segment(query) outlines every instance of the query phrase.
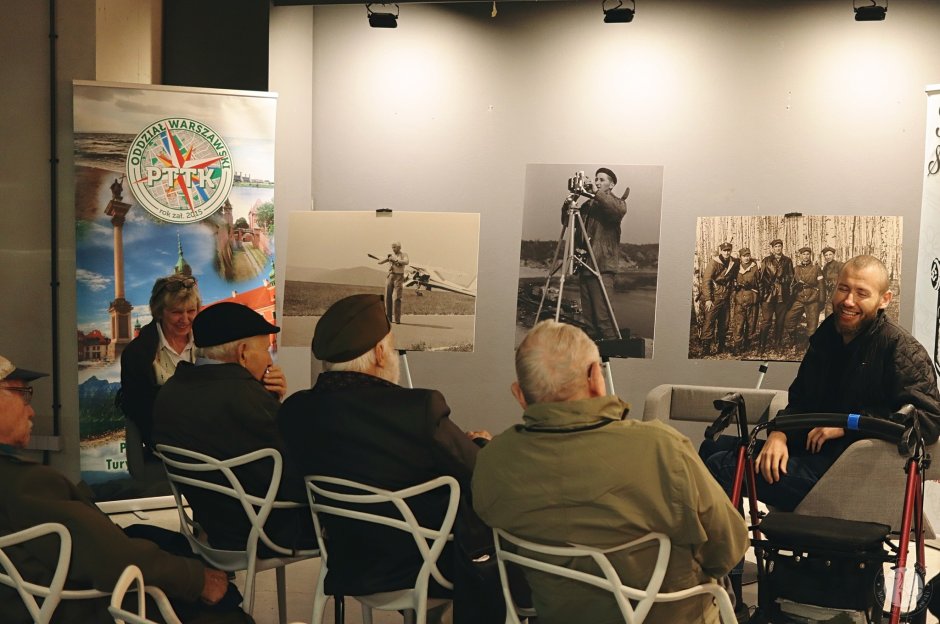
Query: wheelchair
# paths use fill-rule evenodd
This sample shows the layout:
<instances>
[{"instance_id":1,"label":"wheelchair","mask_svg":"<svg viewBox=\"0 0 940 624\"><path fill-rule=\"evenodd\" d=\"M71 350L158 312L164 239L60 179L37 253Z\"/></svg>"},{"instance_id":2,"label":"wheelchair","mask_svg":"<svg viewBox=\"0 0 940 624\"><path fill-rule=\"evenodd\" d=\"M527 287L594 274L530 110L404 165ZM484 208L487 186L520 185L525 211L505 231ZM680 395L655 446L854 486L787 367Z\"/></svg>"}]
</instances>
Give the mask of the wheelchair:
<instances>
[{"instance_id":1,"label":"wheelchair","mask_svg":"<svg viewBox=\"0 0 940 624\"><path fill-rule=\"evenodd\" d=\"M733 504L743 513L742 500L746 490L749 506L750 529L757 562L758 610L750 621L755 623L780 624L803 620L793 619L781 609L781 601L862 613L870 624L906 622L924 624L931 590L926 581L923 511L924 473L930 462L913 405L905 405L888 420L855 414L812 413L779 415L774 420L757 423L750 432L743 397L738 393L731 393L713 402L720 415L706 430L705 436L712 439L736 420L738 429L737 462L730 495ZM775 430L788 431L818 427L841 427L896 444L899 454L905 458L906 485L899 532L895 533L885 524L797 514L772 510L764 515L757 506L757 488L754 450L758 434L771 427ZM911 540L914 545L915 562L912 570L906 568ZM884 571L888 563L893 576L889 583Z\"/></svg>"}]
</instances>

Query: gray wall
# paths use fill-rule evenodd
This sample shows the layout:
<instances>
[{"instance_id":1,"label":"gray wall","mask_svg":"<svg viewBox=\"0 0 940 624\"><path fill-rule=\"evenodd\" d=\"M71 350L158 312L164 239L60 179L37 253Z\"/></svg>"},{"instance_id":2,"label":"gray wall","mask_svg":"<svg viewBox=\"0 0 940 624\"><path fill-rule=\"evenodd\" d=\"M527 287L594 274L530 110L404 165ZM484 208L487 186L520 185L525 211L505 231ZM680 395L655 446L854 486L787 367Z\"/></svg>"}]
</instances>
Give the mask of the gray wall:
<instances>
[{"instance_id":1,"label":"gray wall","mask_svg":"<svg viewBox=\"0 0 940 624\"><path fill-rule=\"evenodd\" d=\"M755 363L706 363L686 360L689 273L696 215L805 213L879 213L904 215L905 261L915 261L924 145L925 85L940 82L933 31L940 22L940 5L929 0L893 0L884 24L856 24L843 0L774 2L759 0L705 3L689 0L642 2L633 25L604 25L596 2L498 2L498 17L489 18L490 4L403 5L398 30L369 30L362 6L276 7L271 18L271 89L280 93L277 136L278 217L286 224L287 210L367 209L479 211L482 231L477 351L472 354L410 354L409 361L417 384L443 390L461 426L501 430L519 417L510 395L516 274L526 162L597 162L665 165L662 245L655 359L613 361L615 388L640 411L646 391L662 382L753 385L757 375ZM0 21L0 137L0 186L4 227L0 232L0 352L29 367L52 369L49 261L49 157L47 4L23 3L14 19ZM71 79L95 79L95 3L91 0L59 2L59 120L63 427L69 446L51 460L74 477L78 474L74 325L74 250L71 165ZM280 359L295 389L305 387L316 370L306 349L282 349ZM37 434L51 431L51 382L37 383ZM764 385L785 389L796 366L774 364ZM906 263L904 296L910 303L915 274ZM290 242L286 228L277 230L281 250ZM911 325L910 305L902 311L902 323Z\"/></svg>"},{"instance_id":2,"label":"gray wall","mask_svg":"<svg viewBox=\"0 0 940 624\"><path fill-rule=\"evenodd\" d=\"M520 414L509 395L518 255L526 162L592 162L664 164L665 180L654 359L613 361L614 387L639 412L648 389L662 382L753 385L757 379L757 363L688 361L687 356L690 269L697 215L808 214L895 214L904 216L904 324L910 327L920 203L926 86L940 78L931 26L940 25L940 4L926 1L892 1L885 23L854 23L850 2L708 2L667 0L641 3L635 21L628 25L605 25L597 2L498 3L498 17L490 18L490 4L403 5L397 30L368 29L362 5L303 8L313 26L312 73L295 75L312 89L312 203L319 210L414 210L479 211L482 215L477 345L474 354L412 354L408 357L416 384L442 389L462 427L502 430ZM764 387L786 388L796 371L795 364L773 364ZM300 202L287 206L279 194L296 182L278 173L278 210L309 209ZM272 66L291 64L298 54L272 55ZM282 95L279 122L295 113Z\"/></svg>"}]
</instances>

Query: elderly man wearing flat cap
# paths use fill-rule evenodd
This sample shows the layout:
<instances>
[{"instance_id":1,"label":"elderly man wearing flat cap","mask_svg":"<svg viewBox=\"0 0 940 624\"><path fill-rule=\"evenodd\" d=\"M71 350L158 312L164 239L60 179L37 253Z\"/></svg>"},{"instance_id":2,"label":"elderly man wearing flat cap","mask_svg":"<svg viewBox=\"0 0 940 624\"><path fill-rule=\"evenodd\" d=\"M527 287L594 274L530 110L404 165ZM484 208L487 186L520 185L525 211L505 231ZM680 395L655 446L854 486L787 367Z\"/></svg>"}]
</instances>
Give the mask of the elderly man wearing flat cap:
<instances>
[{"instance_id":1,"label":"elderly man wearing flat cap","mask_svg":"<svg viewBox=\"0 0 940 624\"><path fill-rule=\"evenodd\" d=\"M489 438L485 431L466 435L449 418L450 409L439 391L399 387L398 356L381 296L364 294L343 298L332 305L318 321L312 343L312 352L324 367L312 389L291 394L280 410L279 425L290 454L303 474L329 475L392 490L409 487L443 475L453 475L461 484L462 494L467 494L479 447L468 436ZM412 587L422 562L411 536L392 529L384 529L336 519L328 526L331 555L329 570L325 581L328 594L360 595ZM455 618L467 622L504 621L499 617L464 616L464 609L482 606L480 598L463 600L461 582L448 572L454 562L449 548L442 559L442 572L455 582ZM430 523L439 522L447 503L441 497L422 497L411 506L418 520ZM491 597L497 605L502 604L496 580ZM458 513L458 543L461 526L468 519ZM440 595L440 587L432 587L431 593Z\"/></svg>"},{"instance_id":2,"label":"elderly man wearing flat cap","mask_svg":"<svg viewBox=\"0 0 940 624\"><path fill-rule=\"evenodd\" d=\"M621 234L621 223L627 212L626 201L631 189L626 188L622 196L615 194L612 189L617 185L617 177L613 171L605 166L596 170L593 182L587 181L584 188L590 199L579 207L588 241L578 240L577 244L584 253L579 254L588 265L591 260L585 246L590 244L597 262L600 279L585 268L579 271L579 284L583 321L592 329L592 339L618 339L618 332L601 288L601 280L609 298L614 294L614 275L619 269L619 249ZM578 200L576 196L566 200L562 207L561 216L563 226L568 223L568 209L571 203Z\"/></svg>"},{"instance_id":3,"label":"elderly man wearing flat cap","mask_svg":"<svg viewBox=\"0 0 940 624\"><path fill-rule=\"evenodd\" d=\"M269 335L281 331L247 306L230 302L221 302L203 309L194 319L192 327L197 359L195 364L181 361L176 371L158 393L154 408L154 443L175 446L206 454L219 459L228 459L266 448L274 448L284 454L284 446L277 427L277 413L286 388L286 380L280 368L273 363L268 349ZM198 521L207 532L210 544L218 548L244 549L250 525L238 502L225 496L193 490L186 493ZM299 548L311 545L315 539L308 510L283 509L274 511L265 526L270 537L281 546ZM242 468L238 476L249 493L263 495L270 481L270 467L257 461ZM306 502L302 479L289 479L290 458L284 457L285 467L278 499Z\"/></svg>"},{"instance_id":4,"label":"elderly man wearing flat cap","mask_svg":"<svg viewBox=\"0 0 940 624\"><path fill-rule=\"evenodd\" d=\"M74 589L94 589L110 592L127 565L134 564L142 570L148 584L162 588L171 599L180 617L187 622L243 623L251 621L238 607L237 591L232 587L234 599L220 602L230 589L225 572L208 569L197 559L173 555L159 548L153 541L136 537L132 526L124 532L104 514L70 481L56 470L21 457L19 453L29 442L35 412L31 406L32 390L30 383L47 375L15 366L10 360L0 356L0 511L0 534L8 534L47 522L61 523L68 529L72 539L71 561L68 568L66 585ZM50 548L46 538L3 550L26 579L49 579L58 564L58 551ZM56 608L54 622L72 624L114 622L107 610L110 600L106 598L64 601ZM14 589L0 585L0 622L11 624L31 622L31 618Z\"/></svg>"}]
</instances>

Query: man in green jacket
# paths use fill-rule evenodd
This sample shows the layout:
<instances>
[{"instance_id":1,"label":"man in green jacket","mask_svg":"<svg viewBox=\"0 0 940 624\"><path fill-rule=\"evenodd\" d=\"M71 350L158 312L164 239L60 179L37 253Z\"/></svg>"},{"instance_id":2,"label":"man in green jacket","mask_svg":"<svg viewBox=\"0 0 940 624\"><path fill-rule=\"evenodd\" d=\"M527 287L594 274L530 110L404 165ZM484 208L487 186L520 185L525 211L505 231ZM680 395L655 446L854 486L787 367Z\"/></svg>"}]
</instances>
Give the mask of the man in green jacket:
<instances>
[{"instance_id":1,"label":"man in green jacket","mask_svg":"<svg viewBox=\"0 0 940 624\"><path fill-rule=\"evenodd\" d=\"M8 534L47 522L62 523L72 536L71 560L66 581L66 589L95 589L109 593L127 565L134 564L142 570L146 582L164 589L185 622L250 622L249 618L234 605L215 611L206 606L218 603L229 588L226 572L208 569L200 560L172 555L146 539L132 538L93 505L77 487L56 470L20 457L19 453L29 442L34 414L30 382L46 375L17 367L0 355L0 534ZM4 550L26 579L47 583L56 567L59 550L47 536ZM80 624L114 622L107 610L107 598L63 601L54 612L52 623ZM0 585L0 622L10 624L31 622L31 618L13 589Z\"/></svg>"},{"instance_id":2,"label":"man in green jacket","mask_svg":"<svg viewBox=\"0 0 940 624\"><path fill-rule=\"evenodd\" d=\"M478 455L472 483L474 508L484 522L527 540L558 545L573 543L602 548L616 547L654 531L670 537L672 549L662 591L677 591L724 576L743 556L748 544L745 522L705 467L687 438L662 423L627 420L628 406L615 396L607 396L597 347L580 329L552 321L541 321L527 336L516 352L517 381L511 391L524 410L523 423L510 428L492 440ZM611 593L580 583L525 570L540 624L587 622L594 624L623 622ZM697 596L680 602L656 604L646 621L664 623L718 622L718 611L711 596ZM644 547L636 551L612 553L611 560L625 584L644 588L655 565L656 547Z\"/></svg>"}]
</instances>

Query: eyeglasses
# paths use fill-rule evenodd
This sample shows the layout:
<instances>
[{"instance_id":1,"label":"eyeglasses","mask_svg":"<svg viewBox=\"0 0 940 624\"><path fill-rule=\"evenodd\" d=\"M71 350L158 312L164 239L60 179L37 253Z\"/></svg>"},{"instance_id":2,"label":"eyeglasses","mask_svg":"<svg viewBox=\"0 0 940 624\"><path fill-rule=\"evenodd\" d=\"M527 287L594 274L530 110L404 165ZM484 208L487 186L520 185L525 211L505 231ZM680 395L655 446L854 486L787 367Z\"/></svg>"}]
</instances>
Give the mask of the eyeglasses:
<instances>
[{"instance_id":1,"label":"eyeglasses","mask_svg":"<svg viewBox=\"0 0 940 624\"><path fill-rule=\"evenodd\" d=\"M24 387L20 387L0 386L0 389L8 391L13 392L19 393L23 395L23 400L26 405L30 405L32 398L34 389L29 386Z\"/></svg>"},{"instance_id":2,"label":"eyeglasses","mask_svg":"<svg viewBox=\"0 0 940 624\"><path fill-rule=\"evenodd\" d=\"M167 292L174 293L186 288L188 290L193 288L197 282L195 278L187 278L182 280L165 280L158 290L166 290Z\"/></svg>"}]
</instances>

